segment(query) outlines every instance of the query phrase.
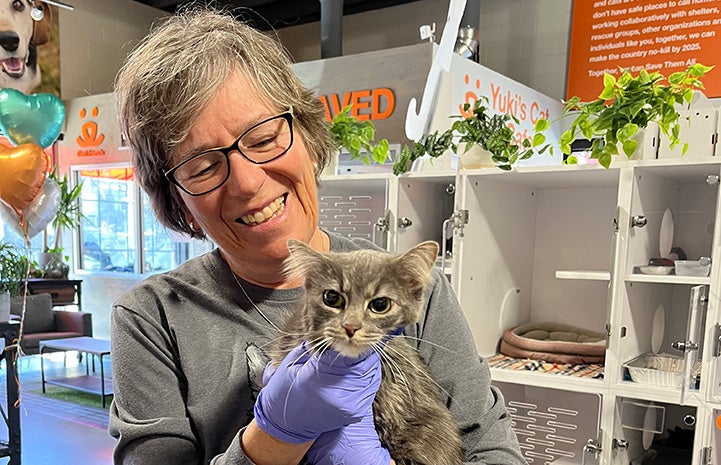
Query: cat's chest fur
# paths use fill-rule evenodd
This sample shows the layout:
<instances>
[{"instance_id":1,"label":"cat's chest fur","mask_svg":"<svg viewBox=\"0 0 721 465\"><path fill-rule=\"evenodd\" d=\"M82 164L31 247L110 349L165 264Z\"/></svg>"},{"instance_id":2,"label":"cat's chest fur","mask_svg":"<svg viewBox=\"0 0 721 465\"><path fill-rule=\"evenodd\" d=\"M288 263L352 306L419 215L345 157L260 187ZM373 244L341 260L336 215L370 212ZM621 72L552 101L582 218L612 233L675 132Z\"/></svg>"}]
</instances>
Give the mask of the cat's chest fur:
<instances>
[{"instance_id":1,"label":"cat's chest fur","mask_svg":"<svg viewBox=\"0 0 721 465\"><path fill-rule=\"evenodd\" d=\"M394 338L388 342L384 350L387 356L381 358L383 373L383 379L373 405L376 428L381 441L388 449L398 465L423 464L461 464L463 460L462 445L458 428L443 400L446 396L440 393L425 364L415 349L400 338Z\"/></svg>"}]
</instances>

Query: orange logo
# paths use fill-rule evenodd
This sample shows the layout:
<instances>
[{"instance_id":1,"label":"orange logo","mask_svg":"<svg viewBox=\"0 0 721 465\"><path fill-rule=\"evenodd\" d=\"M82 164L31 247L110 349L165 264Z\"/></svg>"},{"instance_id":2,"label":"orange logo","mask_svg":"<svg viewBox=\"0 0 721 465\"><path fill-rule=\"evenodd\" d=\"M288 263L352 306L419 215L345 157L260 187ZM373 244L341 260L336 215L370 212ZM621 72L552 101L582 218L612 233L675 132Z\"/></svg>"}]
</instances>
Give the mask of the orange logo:
<instances>
[{"instance_id":1,"label":"orange logo","mask_svg":"<svg viewBox=\"0 0 721 465\"><path fill-rule=\"evenodd\" d=\"M81 147L98 147L104 140L104 134L100 133L99 134L97 122L90 120L84 122L81 128L81 134L76 139L77 144ZM97 117L99 112L98 107L93 107L91 111L93 119ZM79 113L80 118L85 119L87 115L85 108L82 108Z\"/></svg>"}]
</instances>

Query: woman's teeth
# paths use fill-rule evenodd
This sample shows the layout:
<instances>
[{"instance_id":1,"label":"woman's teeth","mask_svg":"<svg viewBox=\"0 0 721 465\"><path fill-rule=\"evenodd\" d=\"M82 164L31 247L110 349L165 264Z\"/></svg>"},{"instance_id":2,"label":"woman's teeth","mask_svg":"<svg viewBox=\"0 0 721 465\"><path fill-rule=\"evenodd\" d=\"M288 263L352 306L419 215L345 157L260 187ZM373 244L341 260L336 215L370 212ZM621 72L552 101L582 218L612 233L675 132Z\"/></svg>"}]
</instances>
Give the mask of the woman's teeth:
<instances>
[{"instance_id":1,"label":"woman's teeth","mask_svg":"<svg viewBox=\"0 0 721 465\"><path fill-rule=\"evenodd\" d=\"M249 225L254 225L259 224L279 215L284 211L285 205L283 196L280 196L269 205L265 207L262 211L258 211L251 215L242 216L242 221Z\"/></svg>"}]
</instances>

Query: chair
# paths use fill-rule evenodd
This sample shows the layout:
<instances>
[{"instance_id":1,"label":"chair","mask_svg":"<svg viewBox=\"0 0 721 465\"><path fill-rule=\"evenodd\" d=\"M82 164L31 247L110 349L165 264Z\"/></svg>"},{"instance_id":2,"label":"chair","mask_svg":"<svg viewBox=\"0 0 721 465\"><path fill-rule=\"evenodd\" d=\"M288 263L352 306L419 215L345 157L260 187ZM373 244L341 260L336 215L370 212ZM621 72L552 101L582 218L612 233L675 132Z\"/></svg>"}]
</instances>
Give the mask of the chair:
<instances>
[{"instance_id":1,"label":"chair","mask_svg":"<svg viewBox=\"0 0 721 465\"><path fill-rule=\"evenodd\" d=\"M36 294L27 296L27 305L21 347L25 355L39 354L39 342L43 340L60 339L74 337L88 336L92 337L92 314L85 312L77 311L53 310L52 298L50 294ZM22 313L23 303L23 297L13 297L11 301L11 318L19 320Z\"/></svg>"}]
</instances>

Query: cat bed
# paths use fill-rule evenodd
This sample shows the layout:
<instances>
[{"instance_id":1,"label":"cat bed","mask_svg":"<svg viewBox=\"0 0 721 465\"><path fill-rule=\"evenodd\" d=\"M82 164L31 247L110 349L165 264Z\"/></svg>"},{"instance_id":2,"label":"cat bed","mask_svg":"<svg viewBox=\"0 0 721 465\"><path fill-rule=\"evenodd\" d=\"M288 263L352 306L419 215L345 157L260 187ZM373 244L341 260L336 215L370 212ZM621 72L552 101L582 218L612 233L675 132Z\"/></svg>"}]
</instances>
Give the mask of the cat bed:
<instances>
[{"instance_id":1,"label":"cat bed","mask_svg":"<svg viewBox=\"0 0 721 465\"><path fill-rule=\"evenodd\" d=\"M543 360L549 362L572 364L603 364L605 359L605 334L559 323L541 322L522 325L505 331L501 339L500 352L510 357Z\"/></svg>"}]
</instances>

